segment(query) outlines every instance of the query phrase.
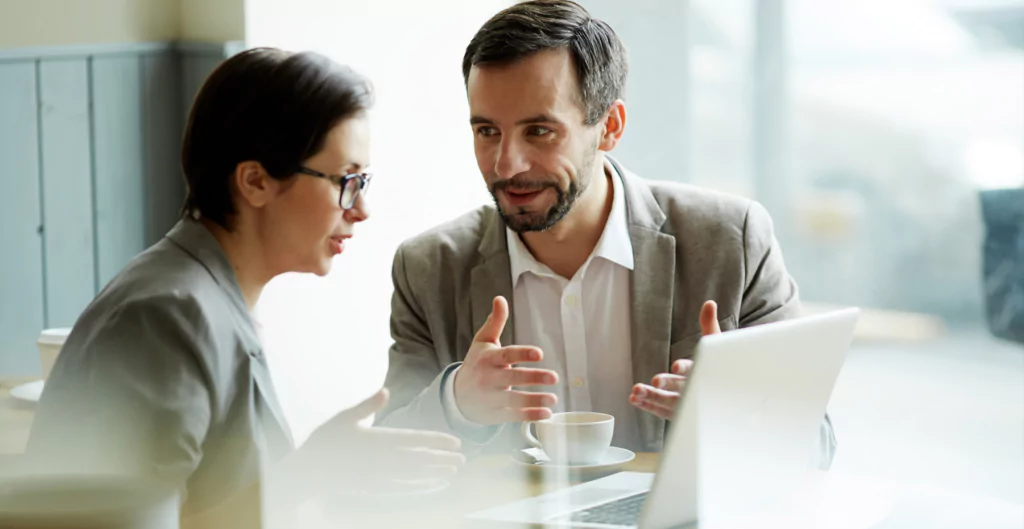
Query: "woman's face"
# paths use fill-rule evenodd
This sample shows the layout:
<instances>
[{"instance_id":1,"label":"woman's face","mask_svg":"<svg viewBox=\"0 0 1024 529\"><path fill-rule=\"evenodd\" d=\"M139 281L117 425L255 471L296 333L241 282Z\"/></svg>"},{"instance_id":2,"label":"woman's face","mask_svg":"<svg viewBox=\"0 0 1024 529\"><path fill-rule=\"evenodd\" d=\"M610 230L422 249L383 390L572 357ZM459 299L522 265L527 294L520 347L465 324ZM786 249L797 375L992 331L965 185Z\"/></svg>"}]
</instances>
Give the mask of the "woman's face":
<instances>
[{"instance_id":1,"label":"woman's face","mask_svg":"<svg viewBox=\"0 0 1024 529\"><path fill-rule=\"evenodd\" d=\"M342 121L330 131L320 152L303 162L303 167L334 176L330 179L300 174L282 183L279 194L268 204L259 220L266 261L276 273L291 272L306 272L323 276L329 272L333 257L344 252L345 241L353 236L355 225L370 217L365 198L361 194L351 209L343 210L339 203L341 190L337 176L362 172L369 164L369 123L364 113Z\"/></svg>"}]
</instances>

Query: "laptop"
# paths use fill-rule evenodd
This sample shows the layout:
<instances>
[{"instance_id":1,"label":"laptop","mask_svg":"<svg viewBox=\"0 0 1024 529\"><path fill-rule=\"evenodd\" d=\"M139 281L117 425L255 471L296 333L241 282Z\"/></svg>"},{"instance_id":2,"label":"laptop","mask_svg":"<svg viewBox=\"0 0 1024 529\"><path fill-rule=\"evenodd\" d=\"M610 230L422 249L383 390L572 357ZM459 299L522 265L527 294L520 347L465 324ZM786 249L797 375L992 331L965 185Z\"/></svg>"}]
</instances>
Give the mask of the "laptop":
<instances>
[{"instance_id":1,"label":"laptop","mask_svg":"<svg viewBox=\"0 0 1024 529\"><path fill-rule=\"evenodd\" d=\"M686 527L708 526L711 519L742 518L745 513L760 515L783 508L801 484L812 462L827 404L845 358L860 311L847 309L830 313L742 329L703 338L695 351L695 364L670 427L657 473L622 472L550 493L468 514L470 520L539 526L606 528L640 527L646 529Z\"/></svg>"}]
</instances>

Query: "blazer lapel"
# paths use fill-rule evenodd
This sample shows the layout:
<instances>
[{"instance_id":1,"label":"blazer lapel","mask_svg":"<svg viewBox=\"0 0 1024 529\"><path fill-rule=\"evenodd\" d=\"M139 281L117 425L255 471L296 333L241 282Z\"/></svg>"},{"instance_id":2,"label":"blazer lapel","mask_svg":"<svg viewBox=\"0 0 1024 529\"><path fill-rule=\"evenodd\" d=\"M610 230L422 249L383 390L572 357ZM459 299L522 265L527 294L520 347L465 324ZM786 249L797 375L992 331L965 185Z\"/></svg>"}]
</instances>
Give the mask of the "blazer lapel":
<instances>
[{"instance_id":1,"label":"blazer lapel","mask_svg":"<svg viewBox=\"0 0 1024 529\"><path fill-rule=\"evenodd\" d=\"M634 382L649 383L654 375L667 372L669 368L674 289L676 244L675 238L660 231L666 219L649 188L641 179L627 172L613 158L608 158L622 178L627 200L627 211L634 256L634 269L631 277L632 361ZM664 440L666 421L641 410L638 421L641 440L648 451L660 451Z\"/></svg>"},{"instance_id":2,"label":"blazer lapel","mask_svg":"<svg viewBox=\"0 0 1024 529\"><path fill-rule=\"evenodd\" d=\"M280 405L272 382L267 364L262 359L250 358L251 370L255 385L255 402L261 425L271 460L278 460L286 454L294 449L294 443L289 424ZM269 412L269 416L263 415Z\"/></svg>"},{"instance_id":3,"label":"blazer lapel","mask_svg":"<svg viewBox=\"0 0 1024 529\"><path fill-rule=\"evenodd\" d=\"M635 382L650 383L653 376L669 371L669 352L671 340L671 327L673 304L675 253L675 239L671 236L634 227L631 231L635 263L632 278L632 363ZM640 412L640 425L641 439L650 451L660 451L667 422L647 412Z\"/></svg>"},{"instance_id":4,"label":"blazer lapel","mask_svg":"<svg viewBox=\"0 0 1024 529\"><path fill-rule=\"evenodd\" d=\"M500 295L505 297L509 306L509 316L501 336L502 346L512 345L514 334L513 301L513 289L511 281L511 270L507 247L505 227L497 213L492 211L489 223L480 245L481 262L471 270L470 280L471 304L473 331L474 335L486 321L491 312L494 297Z\"/></svg>"}]
</instances>

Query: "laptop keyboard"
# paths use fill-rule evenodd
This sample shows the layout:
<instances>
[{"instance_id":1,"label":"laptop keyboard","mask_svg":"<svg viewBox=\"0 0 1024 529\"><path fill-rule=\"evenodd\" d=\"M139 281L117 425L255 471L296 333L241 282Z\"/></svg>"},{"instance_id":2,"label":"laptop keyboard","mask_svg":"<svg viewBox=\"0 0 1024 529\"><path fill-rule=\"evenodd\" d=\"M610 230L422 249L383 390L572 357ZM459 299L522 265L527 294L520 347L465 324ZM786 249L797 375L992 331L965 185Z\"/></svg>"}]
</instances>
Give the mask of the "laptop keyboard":
<instances>
[{"instance_id":1,"label":"laptop keyboard","mask_svg":"<svg viewBox=\"0 0 1024 529\"><path fill-rule=\"evenodd\" d=\"M642 507L648 492L642 492L637 494L574 512L570 517L571 522L586 523L594 523L627 526L634 526L638 524Z\"/></svg>"}]
</instances>

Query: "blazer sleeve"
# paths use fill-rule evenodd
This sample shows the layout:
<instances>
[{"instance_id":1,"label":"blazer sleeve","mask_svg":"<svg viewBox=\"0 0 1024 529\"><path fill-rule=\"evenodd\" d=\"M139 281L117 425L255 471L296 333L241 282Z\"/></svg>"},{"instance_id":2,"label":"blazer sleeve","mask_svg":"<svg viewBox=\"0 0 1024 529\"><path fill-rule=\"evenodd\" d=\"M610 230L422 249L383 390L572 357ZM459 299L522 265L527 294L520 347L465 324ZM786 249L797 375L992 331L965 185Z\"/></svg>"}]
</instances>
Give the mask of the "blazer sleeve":
<instances>
[{"instance_id":1,"label":"blazer sleeve","mask_svg":"<svg viewBox=\"0 0 1024 529\"><path fill-rule=\"evenodd\" d=\"M798 317L800 313L800 302L796 283L787 271L779 245L774 235L772 222L768 213L762 205L752 201L746 213L743 228L744 254L744 281L742 299L739 317L739 327L746 327Z\"/></svg>"},{"instance_id":2,"label":"blazer sleeve","mask_svg":"<svg viewBox=\"0 0 1024 529\"><path fill-rule=\"evenodd\" d=\"M169 297L131 302L117 309L95 328L76 328L74 332L85 333L80 345L60 356L46 384L32 431L28 450L33 462L44 461L63 471L112 472L157 479L177 487L184 493L188 479L199 465L212 416L212 384L199 359L202 348L212 346L207 339L210 334L195 300Z\"/></svg>"},{"instance_id":3,"label":"blazer sleeve","mask_svg":"<svg viewBox=\"0 0 1024 529\"><path fill-rule=\"evenodd\" d=\"M390 399L386 407L375 417L375 424L396 427L425 429L453 433L446 419L442 404L442 388L447 377L460 363L442 366L437 356L424 311L415 298L408 280L402 246L395 254L392 273L394 292L392 297L390 326L393 342L389 352L389 368L385 383L390 393Z\"/></svg>"}]
</instances>

